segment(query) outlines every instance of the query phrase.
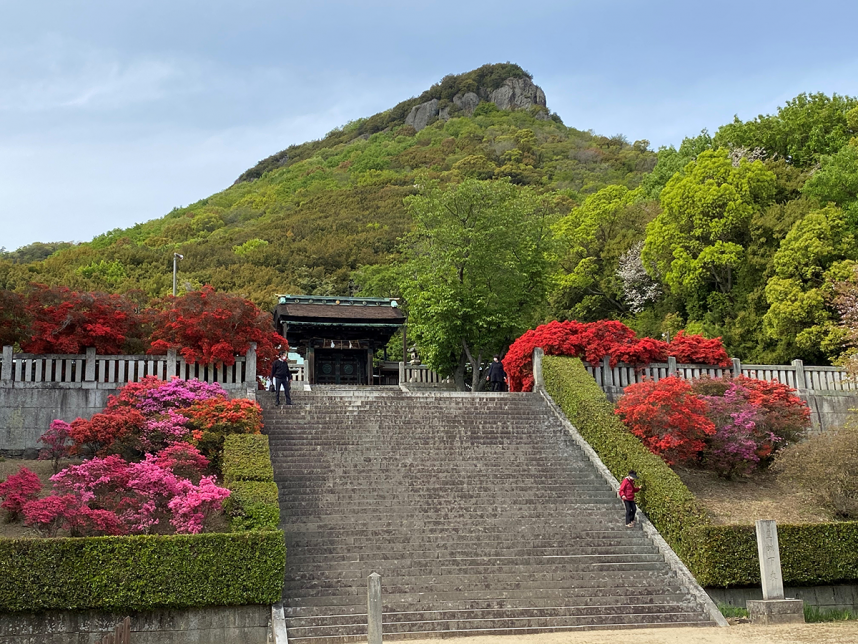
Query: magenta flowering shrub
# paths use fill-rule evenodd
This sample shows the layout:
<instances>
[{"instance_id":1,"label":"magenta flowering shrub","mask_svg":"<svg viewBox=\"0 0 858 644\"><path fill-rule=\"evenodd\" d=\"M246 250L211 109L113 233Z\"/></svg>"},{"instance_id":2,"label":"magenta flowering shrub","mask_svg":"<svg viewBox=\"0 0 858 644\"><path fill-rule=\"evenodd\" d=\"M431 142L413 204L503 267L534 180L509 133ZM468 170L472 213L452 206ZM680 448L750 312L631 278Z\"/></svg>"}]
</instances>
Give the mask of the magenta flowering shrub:
<instances>
[{"instance_id":1,"label":"magenta flowering shrub","mask_svg":"<svg viewBox=\"0 0 858 644\"><path fill-rule=\"evenodd\" d=\"M17 474L10 475L4 482L0 483L0 507L6 511L10 520L14 520L22 511L25 504L37 497L42 488L41 482L38 475L23 466Z\"/></svg>"},{"instance_id":2,"label":"magenta flowering shrub","mask_svg":"<svg viewBox=\"0 0 858 644\"><path fill-rule=\"evenodd\" d=\"M214 477L203 477L200 482L199 486L195 486L186 479L182 479L179 485L180 493L170 500L168 506L172 513L170 521L175 528L177 532L192 533L197 533L201 531L208 515L220 509L223 501L230 495L230 490L218 487L215 483Z\"/></svg>"}]
</instances>

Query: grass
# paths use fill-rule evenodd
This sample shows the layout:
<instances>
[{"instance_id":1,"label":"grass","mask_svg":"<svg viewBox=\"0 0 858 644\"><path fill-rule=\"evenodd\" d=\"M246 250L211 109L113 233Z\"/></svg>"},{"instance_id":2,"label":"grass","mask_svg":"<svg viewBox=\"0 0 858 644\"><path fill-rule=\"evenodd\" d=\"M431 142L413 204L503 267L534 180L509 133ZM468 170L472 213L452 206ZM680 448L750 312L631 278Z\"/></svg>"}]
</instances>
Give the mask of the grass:
<instances>
[{"instance_id":1,"label":"grass","mask_svg":"<svg viewBox=\"0 0 858 644\"><path fill-rule=\"evenodd\" d=\"M849 621L858 620L858 613L845 609L841 610L835 609L826 609L811 605L805 604L804 611L805 621L808 623L833 622L838 621Z\"/></svg>"},{"instance_id":2,"label":"grass","mask_svg":"<svg viewBox=\"0 0 858 644\"><path fill-rule=\"evenodd\" d=\"M719 610L725 618L748 618L748 613L747 609L720 602L717 605Z\"/></svg>"}]
</instances>

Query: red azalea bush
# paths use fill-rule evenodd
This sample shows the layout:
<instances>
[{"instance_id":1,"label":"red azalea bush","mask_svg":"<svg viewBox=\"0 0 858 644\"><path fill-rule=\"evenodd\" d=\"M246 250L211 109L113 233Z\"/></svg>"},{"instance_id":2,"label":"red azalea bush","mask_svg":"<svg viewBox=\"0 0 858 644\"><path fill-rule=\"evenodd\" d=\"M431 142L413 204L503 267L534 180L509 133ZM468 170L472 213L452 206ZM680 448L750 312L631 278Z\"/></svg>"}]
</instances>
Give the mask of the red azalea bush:
<instances>
[{"instance_id":1,"label":"red azalea bush","mask_svg":"<svg viewBox=\"0 0 858 644\"><path fill-rule=\"evenodd\" d=\"M810 425L810 412L806 404L789 388L779 383L739 377L707 378L689 382L676 376L657 381L647 381L627 387L615 410L631 432L640 438L652 452L660 455L670 464L698 465L725 477L748 474L771 463L775 452L800 436Z\"/></svg>"},{"instance_id":2,"label":"red azalea bush","mask_svg":"<svg viewBox=\"0 0 858 644\"><path fill-rule=\"evenodd\" d=\"M0 507L6 511L10 520L16 519L28 502L36 499L42 488L39 476L23 466L17 474L10 475L4 482L0 483L0 496L1 500Z\"/></svg>"},{"instance_id":3,"label":"red azalea bush","mask_svg":"<svg viewBox=\"0 0 858 644\"><path fill-rule=\"evenodd\" d=\"M512 344L503 360L504 369L508 377L510 391L531 391L533 386L532 365L532 353L534 348L541 347L547 355L577 356L593 365L598 364L605 356L609 356L612 367L621 362L636 366L643 366L653 362L665 362L669 355L677 356L677 362L684 363L730 366L731 362L719 338L707 339L700 336L678 333L670 344L651 338L638 338L630 328L618 321L604 320L590 323L582 323L575 321L554 321L526 332Z\"/></svg>"},{"instance_id":4,"label":"red azalea bush","mask_svg":"<svg viewBox=\"0 0 858 644\"><path fill-rule=\"evenodd\" d=\"M51 460L52 462L54 473L58 473L61 459L68 458L71 454L71 450L73 443L70 433L71 428L69 424L61 420L53 420L49 429L39 438L39 442L47 446L40 451L38 456L39 460Z\"/></svg>"},{"instance_id":5,"label":"red azalea bush","mask_svg":"<svg viewBox=\"0 0 858 644\"><path fill-rule=\"evenodd\" d=\"M615 411L633 434L639 438L652 452L661 456L669 464L686 463L697 458L698 453L704 449L706 438L716 433L715 424L706 417L706 405L693 391L691 385L682 378L670 377L657 381L646 381L628 386Z\"/></svg>"},{"instance_id":6,"label":"red azalea bush","mask_svg":"<svg viewBox=\"0 0 858 644\"><path fill-rule=\"evenodd\" d=\"M230 294L216 292L211 286L175 298L170 296L155 304L157 311L154 321L150 353L163 353L170 349L176 349L187 362L235 364L235 355L245 355L251 342L257 343L257 375L267 376L279 351L288 347L286 340L273 330L271 316L246 299Z\"/></svg>"},{"instance_id":7,"label":"red azalea bush","mask_svg":"<svg viewBox=\"0 0 858 644\"><path fill-rule=\"evenodd\" d=\"M148 346L147 334L148 315L140 310L136 303L120 295L95 292L76 292L64 287L49 287L35 284L27 297L26 312L31 321L30 338L21 341L22 350L29 353L56 354L83 354L88 347L94 347L99 354L117 354L143 352Z\"/></svg>"}]
</instances>

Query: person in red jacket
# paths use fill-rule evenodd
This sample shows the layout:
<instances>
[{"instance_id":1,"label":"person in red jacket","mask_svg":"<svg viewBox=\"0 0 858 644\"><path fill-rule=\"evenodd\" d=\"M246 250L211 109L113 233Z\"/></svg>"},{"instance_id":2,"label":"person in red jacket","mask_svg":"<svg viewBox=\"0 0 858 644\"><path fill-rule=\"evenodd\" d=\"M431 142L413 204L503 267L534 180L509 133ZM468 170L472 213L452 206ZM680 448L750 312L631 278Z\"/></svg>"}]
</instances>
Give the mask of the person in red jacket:
<instances>
[{"instance_id":1,"label":"person in red jacket","mask_svg":"<svg viewBox=\"0 0 858 644\"><path fill-rule=\"evenodd\" d=\"M639 492L641 488L634 485L637 475L636 471L631 470L627 476L623 480L619 489L619 495L625 506L626 527L634 527L635 518L637 507L635 501L635 493Z\"/></svg>"}]
</instances>

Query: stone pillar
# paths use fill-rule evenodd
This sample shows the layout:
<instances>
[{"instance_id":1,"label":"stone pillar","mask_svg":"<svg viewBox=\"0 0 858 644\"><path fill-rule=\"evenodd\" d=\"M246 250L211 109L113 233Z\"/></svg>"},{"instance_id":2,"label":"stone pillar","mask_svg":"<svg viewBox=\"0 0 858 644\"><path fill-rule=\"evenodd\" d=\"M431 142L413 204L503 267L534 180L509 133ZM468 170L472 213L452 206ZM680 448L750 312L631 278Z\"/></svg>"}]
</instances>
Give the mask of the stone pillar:
<instances>
[{"instance_id":1,"label":"stone pillar","mask_svg":"<svg viewBox=\"0 0 858 644\"><path fill-rule=\"evenodd\" d=\"M747 606L752 623L766 624L789 623L804 623L803 600L785 599L780 559L776 522L771 520L756 520L756 534L761 577L763 600L748 600Z\"/></svg>"},{"instance_id":2,"label":"stone pillar","mask_svg":"<svg viewBox=\"0 0 858 644\"><path fill-rule=\"evenodd\" d=\"M677 362L675 356L668 356L668 376L677 376Z\"/></svg>"},{"instance_id":3,"label":"stone pillar","mask_svg":"<svg viewBox=\"0 0 858 644\"><path fill-rule=\"evenodd\" d=\"M784 599L784 593L779 552L776 522L772 520L756 520L756 534L762 584L763 600Z\"/></svg>"},{"instance_id":4,"label":"stone pillar","mask_svg":"<svg viewBox=\"0 0 858 644\"><path fill-rule=\"evenodd\" d=\"M382 611L381 588L381 576L374 572L369 575L368 580L367 606L368 610L368 644L382 644Z\"/></svg>"},{"instance_id":5,"label":"stone pillar","mask_svg":"<svg viewBox=\"0 0 858 644\"><path fill-rule=\"evenodd\" d=\"M177 351L174 349L167 349L166 366L166 379L169 381L174 377L178 375L177 370Z\"/></svg>"},{"instance_id":6,"label":"stone pillar","mask_svg":"<svg viewBox=\"0 0 858 644\"><path fill-rule=\"evenodd\" d=\"M533 391L538 392L544 390L543 363L544 352L542 348L538 347L533 349L532 360L532 367L534 383L533 386Z\"/></svg>"},{"instance_id":7,"label":"stone pillar","mask_svg":"<svg viewBox=\"0 0 858 644\"><path fill-rule=\"evenodd\" d=\"M737 379L742 374L741 360L737 358L732 358L732 376Z\"/></svg>"},{"instance_id":8,"label":"stone pillar","mask_svg":"<svg viewBox=\"0 0 858 644\"><path fill-rule=\"evenodd\" d=\"M255 342L251 342L246 354L245 367L245 379L248 389L256 389L257 356L256 353L257 344Z\"/></svg>"},{"instance_id":9,"label":"stone pillar","mask_svg":"<svg viewBox=\"0 0 858 644\"><path fill-rule=\"evenodd\" d=\"M0 372L0 378L5 383L11 384L13 369L13 347L8 345L3 347L2 354L2 372Z\"/></svg>"},{"instance_id":10,"label":"stone pillar","mask_svg":"<svg viewBox=\"0 0 858 644\"><path fill-rule=\"evenodd\" d=\"M795 375L796 383L795 388L800 392L808 389L806 381L803 361L799 359L794 359L792 363L795 370Z\"/></svg>"},{"instance_id":11,"label":"stone pillar","mask_svg":"<svg viewBox=\"0 0 858 644\"><path fill-rule=\"evenodd\" d=\"M85 367L84 380L88 382L94 382L96 378L96 349L93 347L87 347L85 351Z\"/></svg>"},{"instance_id":12,"label":"stone pillar","mask_svg":"<svg viewBox=\"0 0 858 644\"><path fill-rule=\"evenodd\" d=\"M399 365L399 384L403 384L406 382L405 373L405 362L400 360Z\"/></svg>"},{"instance_id":13,"label":"stone pillar","mask_svg":"<svg viewBox=\"0 0 858 644\"><path fill-rule=\"evenodd\" d=\"M610 356L604 356L602 360L602 386L606 393L608 392L608 388L614 386L613 373L610 363Z\"/></svg>"}]
</instances>

